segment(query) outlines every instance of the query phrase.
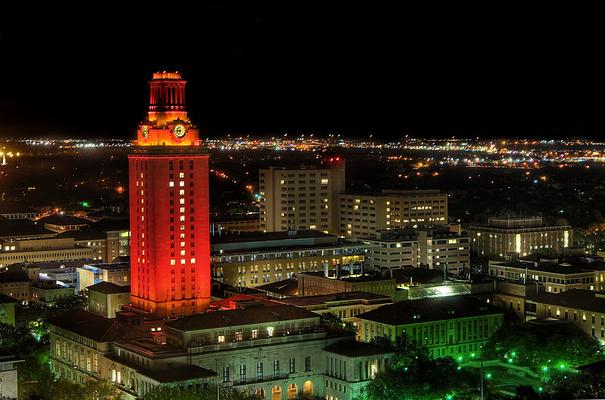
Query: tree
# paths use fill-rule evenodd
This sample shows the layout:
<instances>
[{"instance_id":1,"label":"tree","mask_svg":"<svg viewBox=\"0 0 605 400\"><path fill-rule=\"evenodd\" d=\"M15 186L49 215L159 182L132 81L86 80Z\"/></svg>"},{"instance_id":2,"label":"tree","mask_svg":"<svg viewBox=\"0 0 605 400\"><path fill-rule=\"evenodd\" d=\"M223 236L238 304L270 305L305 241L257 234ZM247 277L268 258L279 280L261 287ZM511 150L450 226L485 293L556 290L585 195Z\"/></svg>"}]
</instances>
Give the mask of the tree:
<instances>
[{"instance_id":1,"label":"tree","mask_svg":"<svg viewBox=\"0 0 605 400\"><path fill-rule=\"evenodd\" d=\"M562 367L577 366L598 359L602 357L599 344L597 340L587 335L579 328L571 323L565 323L546 326L526 323L522 324L506 323L501 326L484 347L482 354L483 358L502 359L512 359L515 364L529 367L539 372L551 371Z\"/></svg>"},{"instance_id":2,"label":"tree","mask_svg":"<svg viewBox=\"0 0 605 400\"><path fill-rule=\"evenodd\" d=\"M109 382L104 380L89 380L82 385L63 379L46 382L44 386L40 386L34 391L27 394L27 396L21 396L24 398L43 400L120 400L121 396L121 392L113 385Z\"/></svg>"},{"instance_id":3,"label":"tree","mask_svg":"<svg viewBox=\"0 0 605 400\"><path fill-rule=\"evenodd\" d=\"M220 388L220 400L260 400L265 398L259 394L256 394L234 388L232 387L224 386Z\"/></svg>"},{"instance_id":4,"label":"tree","mask_svg":"<svg viewBox=\"0 0 605 400\"><path fill-rule=\"evenodd\" d=\"M366 400L402 400L469 399L476 397L479 378L477 374L469 370L459 368L455 361L450 357L432 359L429 355L428 350L424 347L403 341L393 345L395 352L395 357L391 365L376 374L366 387L362 398Z\"/></svg>"},{"instance_id":5,"label":"tree","mask_svg":"<svg viewBox=\"0 0 605 400\"><path fill-rule=\"evenodd\" d=\"M163 385L157 387L145 394L142 398L142 400L209 400L217 397L216 395L202 394L196 392L182 387L172 386L167 386Z\"/></svg>"},{"instance_id":6,"label":"tree","mask_svg":"<svg viewBox=\"0 0 605 400\"><path fill-rule=\"evenodd\" d=\"M343 319L337 315L331 312L327 312L320 315L320 321L322 325L330 328L350 331L352 332L356 332L356 328L354 324L347 321L343 321Z\"/></svg>"}]
</instances>

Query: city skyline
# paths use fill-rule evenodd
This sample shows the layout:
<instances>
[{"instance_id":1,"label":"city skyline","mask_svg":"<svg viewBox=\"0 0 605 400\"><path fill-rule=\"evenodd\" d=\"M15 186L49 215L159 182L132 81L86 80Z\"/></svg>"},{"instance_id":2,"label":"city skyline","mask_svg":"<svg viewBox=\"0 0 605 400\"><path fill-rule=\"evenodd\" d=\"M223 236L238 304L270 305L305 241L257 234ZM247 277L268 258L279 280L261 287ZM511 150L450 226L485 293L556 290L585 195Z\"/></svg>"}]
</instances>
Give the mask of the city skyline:
<instances>
[{"instance_id":1,"label":"city skyline","mask_svg":"<svg viewBox=\"0 0 605 400\"><path fill-rule=\"evenodd\" d=\"M285 3L241 4L213 1L195 5L147 4L144 9L44 5L32 11L16 4L7 14L15 24L0 24L0 54L13 56L0 64L0 321L0 399L15 400L515 400L595 399L605 397L605 152L601 71L605 65L598 57L600 24L570 10L463 7L417 9Z\"/></svg>"}]
</instances>

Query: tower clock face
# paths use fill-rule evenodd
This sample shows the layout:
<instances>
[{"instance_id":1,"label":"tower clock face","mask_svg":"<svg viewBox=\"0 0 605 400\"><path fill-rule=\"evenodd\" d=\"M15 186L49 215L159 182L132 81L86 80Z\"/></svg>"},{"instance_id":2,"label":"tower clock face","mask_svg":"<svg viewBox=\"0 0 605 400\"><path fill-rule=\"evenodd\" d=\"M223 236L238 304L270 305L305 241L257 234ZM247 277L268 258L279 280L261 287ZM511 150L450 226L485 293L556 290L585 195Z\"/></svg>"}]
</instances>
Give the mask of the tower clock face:
<instances>
[{"instance_id":1,"label":"tower clock face","mask_svg":"<svg viewBox=\"0 0 605 400\"><path fill-rule=\"evenodd\" d=\"M177 138L181 138L184 137L187 131L186 127L180 123L173 128L173 132L174 134Z\"/></svg>"},{"instance_id":2,"label":"tower clock face","mask_svg":"<svg viewBox=\"0 0 605 400\"><path fill-rule=\"evenodd\" d=\"M142 125L141 128L141 133L143 137L143 138L147 139L149 135L149 127L146 125Z\"/></svg>"}]
</instances>

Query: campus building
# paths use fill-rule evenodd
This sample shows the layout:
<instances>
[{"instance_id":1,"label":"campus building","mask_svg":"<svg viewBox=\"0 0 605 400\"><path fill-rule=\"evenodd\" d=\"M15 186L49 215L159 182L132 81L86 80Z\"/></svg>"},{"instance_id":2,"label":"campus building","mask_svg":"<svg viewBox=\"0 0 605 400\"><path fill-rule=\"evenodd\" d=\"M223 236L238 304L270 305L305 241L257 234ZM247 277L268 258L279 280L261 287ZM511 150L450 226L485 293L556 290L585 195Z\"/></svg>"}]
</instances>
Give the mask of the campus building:
<instances>
[{"instance_id":1,"label":"campus building","mask_svg":"<svg viewBox=\"0 0 605 400\"><path fill-rule=\"evenodd\" d=\"M503 322L503 312L496 307L476 298L469 296L446 297L404 301L385 306L358 316L359 322L358 340L369 342L375 339L386 339L393 341L405 337L413 343L420 344L428 347L431 357L449 357L465 356L478 352Z\"/></svg>"},{"instance_id":2,"label":"campus building","mask_svg":"<svg viewBox=\"0 0 605 400\"><path fill-rule=\"evenodd\" d=\"M294 230L317 230L327 233L338 234L337 216L339 211L337 202L339 194L345 191L345 162L339 158L333 158L325 162L325 166L318 168L309 167L293 168L279 168L273 167L259 170L260 214L260 220L261 230L267 232Z\"/></svg>"},{"instance_id":3,"label":"campus building","mask_svg":"<svg viewBox=\"0 0 605 400\"><path fill-rule=\"evenodd\" d=\"M198 391L215 390L218 399L222 388L230 387L276 400L333 396L340 399L352 399L374 374L386 367L389 352L372 345L363 344L356 346L350 333L326 330L320 323L320 315L296 306L246 301L231 310L196 314L166 322L161 329L152 328L153 333L144 324L130 323L118 313L117 318L109 319L84 311L78 310L51 321L51 369L58 375L78 383L90 379L106 379L114 383L127 398L141 397L159 385L169 383Z\"/></svg>"},{"instance_id":4,"label":"campus building","mask_svg":"<svg viewBox=\"0 0 605 400\"><path fill-rule=\"evenodd\" d=\"M514 256L523 257L533 253L543 252L547 251L556 254L560 254L573 244L572 228L567 225L545 225L541 217L522 218L518 217L489 217L486 225L477 225L469 227L469 232L471 239L471 250L473 254L482 257L497 257L502 258Z\"/></svg>"},{"instance_id":5,"label":"campus building","mask_svg":"<svg viewBox=\"0 0 605 400\"><path fill-rule=\"evenodd\" d=\"M269 232L264 233L260 232L214 235L211 239L211 258L212 278L216 280L235 287L254 287L291 278L300 273L312 271L324 271L340 269L359 273L363 267L366 247L361 242L343 239L317 231L303 230L299 231Z\"/></svg>"},{"instance_id":6,"label":"campus building","mask_svg":"<svg viewBox=\"0 0 605 400\"><path fill-rule=\"evenodd\" d=\"M599 290L605 290L605 264L601 262L587 263L554 263L548 262L544 263L515 261L494 261L490 260L488 266L490 276L501 279L519 281L535 282L543 285L546 292L560 293L572 289Z\"/></svg>"},{"instance_id":7,"label":"campus building","mask_svg":"<svg viewBox=\"0 0 605 400\"><path fill-rule=\"evenodd\" d=\"M209 305L210 297L209 195L208 190L209 168L209 156L200 150L199 130L189 121L185 104L185 88L186 82L178 72L159 72L153 74L150 84L150 98L148 116L139 126L135 148L129 156L129 191L131 243L131 300L134 307L161 317L175 317L203 311Z\"/></svg>"},{"instance_id":8,"label":"campus building","mask_svg":"<svg viewBox=\"0 0 605 400\"><path fill-rule=\"evenodd\" d=\"M386 269L408 267L422 267L443 270L453 274L457 274L464 269L468 269L470 265L469 240L467 235L449 231L446 227L445 229L387 230L379 231L372 237L364 238L361 240L369 246L365 264L371 269Z\"/></svg>"},{"instance_id":9,"label":"campus building","mask_svg":"<svg viewBox=\"0 0 605 400\"><path fill-rule=\"evenodd\" d=\"M404 191L383 191L379 193L341 193L339 197L339 231L340 235L359 238L372 236L379 231L391 229L402 229L448 225L448 207L447 194L436 190L406 190Z\"/></svg>"},{"instance_id":10,"label":"campus building","mask_svg":"<svg viewBox=\"0 0 605 400\"><path fill-rule=\"evenodd\" d=\"M571 321L588 335L600 341L601 345L605 345L605 295L601 292L578 289L572 289L558 294L552 293L544 293L536 298L528 299L528 303L533 304L535 312L528 313L527 319L543 319L554 318L562 320Z\"/></svg>"},{"instance_id":11,"label":"campus building","mask_svg":"<svg viewBox=\"0 0 605 400\"><path fill-rule=\"evenodd\" d=\"M51 238L42 238L0 241L0 268L15 264L27 262L65 261L82 260L92 260L94 256L92 247L83 247L77 246L73 238L61 238L53 237Z\"/></svg>"}]
</instances>

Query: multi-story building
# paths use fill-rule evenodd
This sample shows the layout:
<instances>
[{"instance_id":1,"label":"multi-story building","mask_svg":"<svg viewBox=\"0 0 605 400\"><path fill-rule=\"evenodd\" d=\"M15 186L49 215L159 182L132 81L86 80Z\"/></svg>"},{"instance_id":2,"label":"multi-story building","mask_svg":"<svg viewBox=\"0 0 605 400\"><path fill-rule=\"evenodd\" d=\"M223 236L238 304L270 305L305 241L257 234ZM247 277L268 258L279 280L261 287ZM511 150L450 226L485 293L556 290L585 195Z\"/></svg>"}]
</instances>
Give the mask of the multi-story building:
<instances>
[{"instance_id":1,"label":"multi-story building","mask_svg":"<svg viewBox=\"0 0 605 400\"><path fill-rule=\"evenodd\" d=\"M217 235L223 232L239 233L244 232L259 232L263 230L260 223L259 214L257 213L247 215L240 215L229 217L216 218L210 220L210 227L211 235Z\"/></svg>"},{"instance_id":2,"label":"multi-story building","mask_svg":"<svg viewBox=\"0 0 605 400\"><path fill-rule=\"evenodd\" d=\"M52 215L41 218L36 222L43 224L45 228L55 232L59 233L72 230L78 230L87 229L92 223L92 221L83 218L71 216L63 215Z\"/></svg>"},{"instance_id":3,"label":"multi-story building","mask_svg":"<svg viewBox=\"0 0 605 400\"><path fill-rule=\"evenodd\" d=\"M354 340L339 341L323 349L327 356L326 363L325 394L324 398L332 400L352 400L363 398L363 390L376 373L385 369L390 363L394 355L393 352L383 346L378 346L370 343L358 342Z\"/></svg>"},{"instance_id":4,"label":"multi-story building","mask_svg":"<svg viewBox=\"0 0 605 400\"><path fill-rule=\"evenodd\" d=\"M450 273L458 273L463 269L468 268L470 263L469 246L469 238L465 233L459 234L446 229L410 230L401 230L385 230L376 232L374 237L364 238L361 240L369 246L365 264L371 269L397 268L408 267L427 267L431 269L438 269L445 270Z\"/></svg>"},{"instance_id":5,"label":"multi-story building","mask_svg":"<svg viewBox=\"0 0 605 400\"><path fill-rule=\"evenodd\" d=\"M200 151L199 130L189 121L185 105L185 82L179 72L160 72L154 73L150 85L150 102L147 120L141 123L138 130L135 150L129 156L129 191L131 242L131 300L134 307L162 317L171 317L199 312L208 307L210 299L209 195L208 190L209 168L209 156Z\"/></svg>"},{"instance_id":6,"label":"multi-story building","mask_svg":"<svg viewBox=\"0 0 605 400\"><path fill-rule=\"evenodd\" d=\"M271 167L267 169L261 169L259 173L260 210L260 220L261 230L268 232L292 230L317 230L327 233L337 234L339 230L337 221L338 211L337 200L340 193L344 192L345 186L345 161L338 158L326 161L331 166L320 168L306 168L292 169Z\"/></svg>"},{"instance_id":7,"label":"multi-story building","mask_svg":"<svg viewBox=\"0 0 605 400\"><path fill-rule=\"evenodd\" d=\"M487 225L479 225L468 227L471 239L471 253L481 257L507 257L514 255L521 257L534 253L547 251L557 254L561 254L565 248L569 247L573 244L572 227L565 225L545 225L541 217L522 218L518 217L489 217Z\"/></svg>"},{"instance_id":8,"label":"multi-story building","mask_svg":"<svg viewBox=\"0 0 605 400\"><path fill-rule=\"evenodd\" d=\"M2 207L0 210L0 219L4 218L8 220L21 220L25 219L34 220L40 216L40 212L24 207Z\"/></svg>"},{"instance_id":9,"label":"multi-story building","mask_svg":"<svg viewBox=\"0 0 605 400\"><path fill-rule=\"evenodd\" d=\"M601 290L605 288L603 278L605 268L602 263L576 264L562 263L539 263L512 261L494 261L490 260L488 266L490 276L502 279L518 281L535 282L543 285L546 292L560 293L572 289Z\"/></svg>"},{"instance_id":10,"label":"multi-story building","mask_svg":"<svg viewBox=\"0 0 605 400\"><path fill-rule=\"evenodd\" d=\"M358 291L372 293L392 297L395 301L399 300L399 296L404 294L402 290L398 292L396 279L391 276L366 275L362 276L347 276L339 277L336 275L330 275L320 272L308 272L297 275L299 296L306 296L325 295Z\"/></svg>"},{"instance_id":11,"label":"multi-story building","mask_svg":"<svg viewBox=\"0 0 605 400\"><path fill-rule=\"evenodd\" d=\"M130 286L130 264L126 262L118 262L116 263L86 264L81 266L76 269L76 291L81 291L88 287L101 282L106 282L122 286Z\"/></svg>"},{"instance_id":12,"label":"multi-story building","mask_svg":"<svg viewBox=\"0 0 605 400\"><path fill-rule=\"evenodd\" d=\"M55 238L60 238L73 239L75 246L90 248L92 252L92 260L96 261L97 260L107 262L107 241L106 234L103 232L91 230L71 230L59 234Z\"/></svg>"},{"instance_id":13,"label":"multi-story building","mask_svg":"<svg viewBox=\"0 0 605 400\"><path fill-rule=\"evenodd\" d=\"M18 300L19 301L28 301L30 298L30 285L31 281L26 273L20 270L9 270L4 272L0 272L0 293Z\"/></svg>"},{"instance_id":14,"label":"multi-story building","mask_svg":"<svg viewBox=\"0 0 605 400\"><path fill-rule=\"evenodd\" d=\"M533 315L531 319L535 319L535 306L528 300L544 293L544 285L530 281L526 282L510 280L495 280L495 290L492 296L491 303L507 312L512 314L521 321L527 321L526 316Z\"/></svg>"},{"instance_id":15,"label":"multi-story building","mask_svg":"<svg viewBox=\"0 0 605 400\"><path fill-rule=\"evenodd\" d=\"M25 239L19 240L11 240L0 243L2 250L0 250L0 268L19 263L30 262L62 261L85 260L93 260L93 248L77 246L73 238L61 238L53 237L51 238Z\"/></svg>"},{"instance_id":16,"label":"multi-story building","mask_svg":"<svg viewBox=\"0 0 605 400\"><path fill-rule=\"evenodd\" d=\"M121 218L106 218L94 223L91 227L91 229L105 233L105 240L106 252L103 261L106 262L112 262L120 257L125 257L130 255L130 239L129 220Z\"/></svg>"},{"instance_id":17,"label":"multi-story building","mask_svg":"<svg viewBox=\"0 0 605 400\"><path fill-rule=\"evenodd\" d=\"M87 288L88 296L88 311L109 318L116 318L116 312L121 311L121 307L130 303L130 286L121 286L113 283L105 282L100 282Z\"/></svg>"},{"instance_id":18,"label":"multi-story building","mask_svg":"<svg viewBox=\"0 0 605 400\"><path fill-rule=\"evenodd\" d=\"M605 345L605 295L601 292L578 289L572 289L558 294L550 293L544 293L537 297L527 300L534 305L535 313L531 313L526 317L529 319L535 319L556 318L562 320L570 321L583 330L586 334L599 340L602 345Z\"/></svg>"},{"instance_id":19,"label":"multi-story building","mask_svg":"<svg viewBox=\"0 0 605 400\"><path fill-rule=\"evenodd\" d=\"M211 239L212 262L211 266L213 279L237 287L253 287L290 278L302 272L334 270L338 268L352 272L360 272L363 266L366 247L360 242L343 239L317 231L305 230L303 231L263 232L220 235L214 235Z\"/></svg>"},{"instance_id":20,"label":"multi-story building","mask_svg":"<svg viewBox=\"0 0 605 400\"><path fill-rule=\"evenodd\" d=\"M74 296L75 292L73 287L67 286L61 284L54 280L41 280L39 281L31 282L30 287L30 301L39 303L52 304L60 300Z\"/></svg>"},{"instance_id":21,"label":"multi-story building","mask_svg":"<svg viewBox=\"0 0 605 400\"><path fill-rule=\"evenodd\" d=\"M480 351L481 346L485 344L502 323L503 319L503 312L496 307L476 298L467 295L404 301L381 307L358 316L359 322L358 339L367 343L372 340L385 338L392 341L405 337L413 343L421 344L428 347L431 356L436 357L467 355L471 353Z\"/></svg>"},{"instance_id":22,"label":"multi-story building","mask_svg":"<svg viewBox=\"0 0 605 400\"><path fill-rule=\"evenodd\" d=\"M166 322L160 331L152 327L153 333L143 324L128 325L121 317L109 319L79 310L51 320L51 368L58 375L76 382L92 379L105 379L114 383L129 398L142 396L160 384L169 383L198 390L209 387L219 391L215 395L220 399L222 387L230 387L272 399L325 398L328 393L341 393L338 398L351 399L372 376L388 364L384 361L390 353L376 346L351 342L351 334L326 330L321 324L318 314L290 305L278 304L268 305L261 302L247 303L232 310L196 314Z\"/></svg>"},{"instance_id":23,"label":"multi-story building","mask_svg":"<svg viewBox=\"0 0 605 400\"><path fill-rule=\"evenodd\" d=\"M347 292L333 294L312 296L294 297L274 300L281 303L292 305L319 314L330 313L336 315L345 321L356 322L356 316L388 304L392 304L393 300L387 296L372 293L362 292Z\"/></svg>"},{"instance_id":24,"label":"multi-story building","mask_svg":"<svg viewBox=\"0 0 605 400\"><path fill-rule=\"evenodd\" d=\"M373 236L378 231L390 229L403 229L444 225L448 224L448 207L447 194L436 190L408 190L404 191L386 191L370 194L341 193L339 197L339 233L344 236L351 237L366 237Z\"/></svg>"}]
</instances>

